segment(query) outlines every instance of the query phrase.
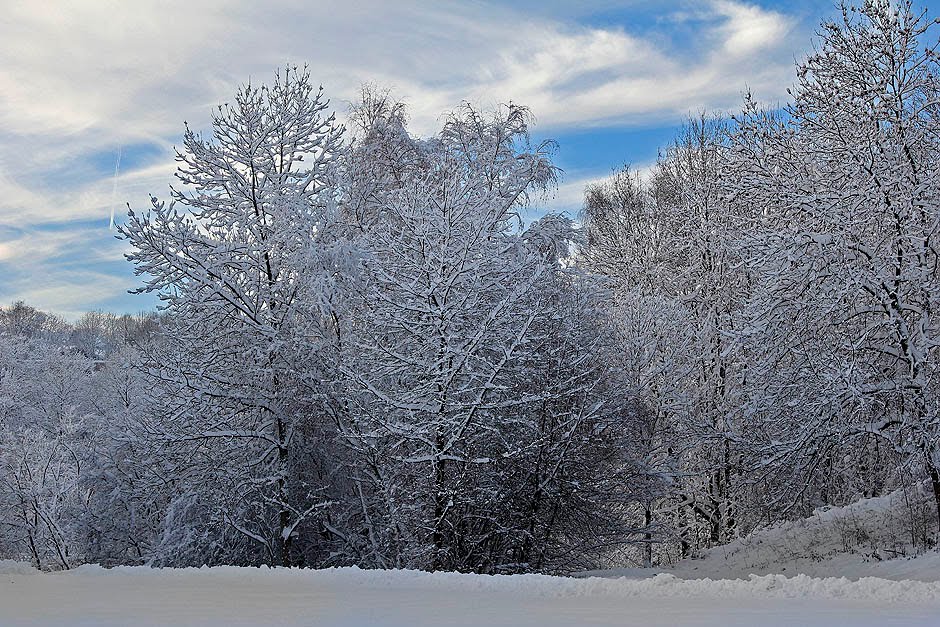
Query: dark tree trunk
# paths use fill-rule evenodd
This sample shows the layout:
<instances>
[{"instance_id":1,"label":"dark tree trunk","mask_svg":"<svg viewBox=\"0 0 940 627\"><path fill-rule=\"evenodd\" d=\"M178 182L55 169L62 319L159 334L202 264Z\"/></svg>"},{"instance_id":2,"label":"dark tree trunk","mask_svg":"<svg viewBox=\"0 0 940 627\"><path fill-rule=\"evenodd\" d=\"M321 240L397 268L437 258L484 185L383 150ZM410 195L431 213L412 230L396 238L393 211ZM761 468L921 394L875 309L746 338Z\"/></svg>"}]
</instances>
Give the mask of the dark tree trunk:
<instances>
[{"instance_id":1,"label":"dark tree trunk","mask_svg":"<svg viewBox=\"0 0 940 627\"><path fill-rule=\"evenodd\" d=\"M938 533L937 541L940 542L940 469L936 466L935 455L932 449L928 448L925 454L925 461L931 481L937 513Z\"/></svg>"},{"instance_id":2,"label":"dark tree trunk","mask_svg":"<svg viewBox=\"0 0 940 627\"><path fill-rule=\"evenodd\" d=\"M433 547L433 555L430 568L435 571L443 570L447 568L445 557L446 547L446 540L443 528L444 519L447 513L447 495L445 489L445 478L444 461L439 459L435 462L434 475L434 515L432 541ZM443 449L443 439L439 434L437 445L439 451Z\"/></svg>"}]
</instances>

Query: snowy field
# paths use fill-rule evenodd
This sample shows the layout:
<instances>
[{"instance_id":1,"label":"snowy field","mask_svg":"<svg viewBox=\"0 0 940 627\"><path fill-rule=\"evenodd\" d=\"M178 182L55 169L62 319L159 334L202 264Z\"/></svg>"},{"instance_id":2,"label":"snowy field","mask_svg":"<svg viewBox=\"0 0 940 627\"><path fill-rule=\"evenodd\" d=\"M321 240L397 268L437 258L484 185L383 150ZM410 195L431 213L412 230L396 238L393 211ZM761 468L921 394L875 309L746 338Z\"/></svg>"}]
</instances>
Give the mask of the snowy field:
<instances>
[{"instance_id":1,"label":"snowy field","mask_svg":"<svg viewBox=\"0 0 940 627\"><path fill-rule=\"evenodd\" d=\"M940 583L884 580L868 578L853 582L846 579L768 576L737 580L683 580L664 573L648 579L567 578L542 576L485 576L399 571L386 572L349 569L294 571L228 567L177 570L83 567L69 572L42 574L20 564L0 564L0 621L5 625L248 625L389 626L456 625L758 625L940 625Z\"/></svg>"}]
</instances>

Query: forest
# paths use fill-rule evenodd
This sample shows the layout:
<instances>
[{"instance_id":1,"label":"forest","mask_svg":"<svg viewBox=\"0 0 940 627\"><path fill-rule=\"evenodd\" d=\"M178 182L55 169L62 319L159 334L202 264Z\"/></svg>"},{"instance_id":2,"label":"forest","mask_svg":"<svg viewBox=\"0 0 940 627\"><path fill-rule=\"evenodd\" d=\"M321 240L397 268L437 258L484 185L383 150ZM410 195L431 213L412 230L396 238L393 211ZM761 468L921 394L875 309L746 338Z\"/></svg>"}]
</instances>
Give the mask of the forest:
<instances>
[{"instance_id":1,"label":"forest","mask_svg":"<svg viewBox=\"0 0 940 627\"><path fill-rule=\"evenodd\" d=\"M185 126L171 189L144 208L132 207L118 229L144 291L159 295L160 311L132 316L93 311L72 322L20 302L0 309L0 556L56 571L84 564L174 566L226 565L349 566L490 573L563 573L604 568L669 564L774 524L899 490L911 496L907 517L913 554L935 548L940 538L940 46L936 21L908 2L869 0L819 27L815 48L797 63L788 103L762 103L745 92L738 112L694 114L649 172L623 167L587 189L577 217L538 210L564 174L553 162L557 144L533 139L534 115L523 105L461 106L443 116L437 134L421 138L408 130L408 107L389 90L368 84L340 124L323 89L305 67L285 67L266 84L248 83L218 108L206 134Z\"/></svg>"}]
</instances>

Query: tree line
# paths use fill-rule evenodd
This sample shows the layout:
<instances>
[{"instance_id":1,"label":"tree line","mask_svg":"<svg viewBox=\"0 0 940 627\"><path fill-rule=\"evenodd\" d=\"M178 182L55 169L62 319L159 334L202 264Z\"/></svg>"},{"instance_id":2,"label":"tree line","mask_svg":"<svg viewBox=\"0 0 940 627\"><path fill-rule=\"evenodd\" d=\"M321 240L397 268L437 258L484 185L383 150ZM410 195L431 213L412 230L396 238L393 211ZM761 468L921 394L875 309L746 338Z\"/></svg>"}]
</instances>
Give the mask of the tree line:
<instances>
[{"instance_id":1,"label":"tree line","mask_svg":"<svg viewBox=\"0 0 940 627\"><path fill-rule=\"evenodd\" d=\"M739 114L695 116L644 177L626 167L587 189L580 217L549 214L527 223L523 215L549 196L559 175L552 142L532 142L528 109L511 104L486 112L465 104L446 116L437 135L421 139L408 130L406 106L381 89L366 86L342 127L304 68L283 69L269 85L247 85L215 112L208 136L185 128L175 187L145 211L131 210L120 229L143 285L162 299L161 313L134 317L91 313L72 325L22 304L0 310L0 555L62 569L85 562L164 565L255 564L440 569L493 573L548 572L673 561L780 520L900 488L921 496L911 508L911 549L934 547L940 515L940 430L936 360L940 328L932 315L940 295L936 233L940 216L940 76L932 21L908 2L868 1L820 27L816 49L799 64L789 103L767 108L747 94Z\"/></svg>"}]
</instances>

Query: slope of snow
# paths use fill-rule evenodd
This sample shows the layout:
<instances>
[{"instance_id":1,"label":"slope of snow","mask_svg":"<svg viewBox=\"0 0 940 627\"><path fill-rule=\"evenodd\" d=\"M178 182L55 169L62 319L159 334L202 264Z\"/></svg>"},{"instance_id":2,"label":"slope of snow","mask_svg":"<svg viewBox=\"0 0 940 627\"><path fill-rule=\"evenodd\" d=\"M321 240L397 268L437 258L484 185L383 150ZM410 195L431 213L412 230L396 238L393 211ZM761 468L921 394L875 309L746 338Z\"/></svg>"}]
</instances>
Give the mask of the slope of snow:
<instances>
[{"instance_id":1,"label":"slope of snow","mask_svg":"<svg viewBox=\"0 0 940 627\"><path fill-rule=\"evenodd\" d=\"M844 577L856 580L867 577L897 580L940 581L940 551L934 550L915 556L912 547L911 510L922 512L924 521L933 528L932 494L923 486L913 493L895 492L885 496L861 500L848 506L823 510L806 519L776 525L725 545L708 550L698 557L682 561L670 567L651 569L618 569L581 573L582 576L626 577L641 578L667 572L679 578L746 579L752 575L782 574L787 576L806 575L813 577Z\"/></svg>"},{"instance_id":2,"label":"slope of snow","mask_svg":"<svg viewBox=\"0 0 940 627\"><path fill-rule=\"evenodd\" d=\"M342 627L365 625L413 626L472 625L755 625L936 625L940 615L940 583L892 581L868 578L857 581L772 575L735 581L683 580L665 573L644 580L552 577L539 575L487 576L405 571L363 571L358 569L304 570L238 568L232 567L172 570L86 567L59 573L40 573L7 562L0 573L0 623L20 625L117 625L132 624L215 625L316 625Z\"/></svg>"}]
</instances>

